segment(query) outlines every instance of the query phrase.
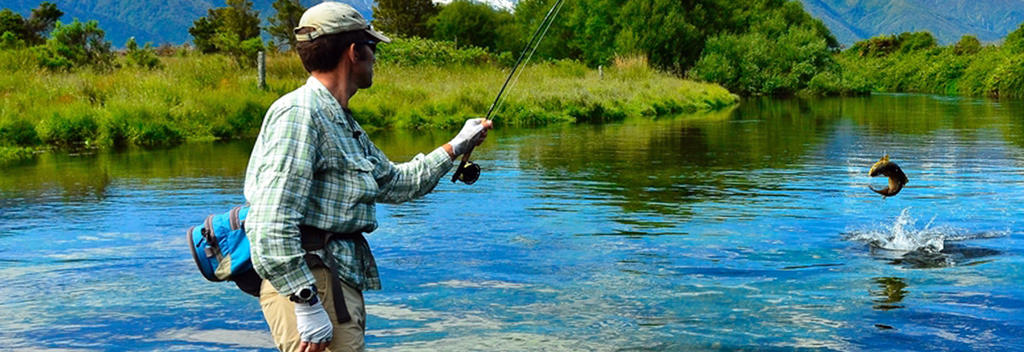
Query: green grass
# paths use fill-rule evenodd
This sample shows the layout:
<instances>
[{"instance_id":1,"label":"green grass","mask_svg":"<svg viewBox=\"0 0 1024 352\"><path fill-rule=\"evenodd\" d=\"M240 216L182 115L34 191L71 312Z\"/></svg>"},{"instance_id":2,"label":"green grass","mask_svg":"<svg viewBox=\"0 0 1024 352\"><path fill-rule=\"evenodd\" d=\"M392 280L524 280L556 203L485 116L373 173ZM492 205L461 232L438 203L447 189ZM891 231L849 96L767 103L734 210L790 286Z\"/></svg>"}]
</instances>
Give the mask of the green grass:
<instances>
[{"instance_id":1,"label":"green grass","mask_svg":"<svg viewBox=\"0 0 1024 352\"><path fill-rule=\"evenodd\" d=\"M193 55L160 58L162 67L154 70L124 66L109 73L80 69L69 72L52 72L39 68L28 49L0 51L0 114L0 162L31 158L33 148L105 148L119 146L165 147L191 140L251 138L257 134L265 111L275 99L303 84L308 76L295 54L272 55L268 59L268 90L258 90L255 69L242 70L224 55ZM659 116L716 109L738 103L738 98L719 86L679 79L650 69L643 60L620 60L619 64L604 69L603 75L578 63L565 61L527 66L494 116L499 125L537 126L555 123L597 123L632 116ZM357 93L350 105L366 129L411 129L458 128L465 119L485 114L509 70L482 52L459 52L443 57L431 57L446 64L436 65L409 59L409 44L390 54L383 48L377 64L374 87Z\"/></svg>"}]
</instances>

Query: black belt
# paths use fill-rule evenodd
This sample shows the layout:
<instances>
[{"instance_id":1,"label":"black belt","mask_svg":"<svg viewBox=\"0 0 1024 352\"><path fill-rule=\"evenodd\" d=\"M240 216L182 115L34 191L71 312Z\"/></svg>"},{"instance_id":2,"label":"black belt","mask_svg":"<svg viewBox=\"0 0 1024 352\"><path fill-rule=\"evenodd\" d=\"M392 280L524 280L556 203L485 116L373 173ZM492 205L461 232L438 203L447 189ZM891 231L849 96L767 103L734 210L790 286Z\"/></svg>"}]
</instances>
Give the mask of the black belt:
<instances>
[{"instance_id":1,"label":"black belt","mask_svg":"<svg viewBox=\"0 0 1024 352\"><path fill-rule=\"evenodd\" d=\"M304 258L310 269L319 268L326 268L330 274L333 296L333 301L338 322L340 324L348 322L352 320L345 302L342 284L337 271L337 266L334 262L333 256L325 250L324 258L312 253L307 253ZM327 231L317 228L304 225L300 227L302 248L308 252L325 249L329 241L342 239L356 241L366 241L362 233L336 233Z\"/></svg>"}]
</instances>

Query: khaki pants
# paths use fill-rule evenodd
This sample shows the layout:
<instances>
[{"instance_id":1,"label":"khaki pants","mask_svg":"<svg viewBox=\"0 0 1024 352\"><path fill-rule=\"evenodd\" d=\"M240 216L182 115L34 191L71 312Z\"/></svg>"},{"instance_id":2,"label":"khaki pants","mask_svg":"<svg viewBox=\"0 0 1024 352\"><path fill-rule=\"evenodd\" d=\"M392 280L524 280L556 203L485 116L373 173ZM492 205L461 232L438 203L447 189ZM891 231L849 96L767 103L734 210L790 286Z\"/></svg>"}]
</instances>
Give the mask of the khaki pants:
<instances>
[{"instance_id":1,"label":"khaki pants","mask_svg":"<svg viewBox=\"0 0 1024 352\"><path fill-rule=\"evenodd\" d=\"M342 286L345 303L352 320L343 324L338 324L334 306L332 287L330 280L330 272L324 268L311 269L316 279L316 287L321 301L334 325L333 338L326 351L337 352L364 351L365 311L362 293L356 289L342 282ZM283 352L297 351L301 341L297 329L294 305L288 298L278 293L268 280L262 280L260 295L260 304L276 345Z\"/></svg>"}]
</instances>

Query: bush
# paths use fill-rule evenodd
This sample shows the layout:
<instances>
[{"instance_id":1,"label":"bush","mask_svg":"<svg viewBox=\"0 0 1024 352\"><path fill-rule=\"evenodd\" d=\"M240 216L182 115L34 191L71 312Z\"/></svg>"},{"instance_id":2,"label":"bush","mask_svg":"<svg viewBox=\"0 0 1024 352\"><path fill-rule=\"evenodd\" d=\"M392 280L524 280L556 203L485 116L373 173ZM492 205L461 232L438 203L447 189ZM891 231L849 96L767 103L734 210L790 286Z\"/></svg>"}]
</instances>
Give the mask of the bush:
<instances>
[{"instance_id":1,"label":"bush","mask_svg":"<svg viewBox=\"0 0 1024 352\"><path fill-rule=\"evenodd\" d=\"M58 113L53 113L49 119L44 120L38 125L37 129L40 139L45 143L65 147L87 144L94 140L98 136L99 126L92 112L88 110L78 110L77 113L73 113L69 116Z\"/></svg>"},{"instance_id":2,"label":"bush","mask_svg":"<svg viewBox=\"0 0 1024 352\"><path fill-rule=\"evenodd\" d=\"M978 53L982 47L980 42L977 37L970 35L964 35L954 46L953 50L954 54L959 55L972 55Z\"/></svg>"},{"instance_id":3,"label":"bush","mask_svg":"<svg viewBox=\"0 0 1024 352\"><path fill-rule=\"evenodd\" d=\"M34 157L33 151L29 148L19 147L0 147L0 165L12 164L21 161L28 160Z\"/></svg>"},{"instance_id":4,"label":"bush","mask_svg":"<svg viewBox=\"0 0 1024 352\"><path fill-rule=\"evenodd\" d=\"M134 37L130 37L125 44L126 52L126 60L129 66L141 67L148 69L153 69L161 67L161 65L151 44L147 42L144 47L140 49Z\"/></svg>"},{"instance_id":5,"label":"bush","mask_svg":"<svg viewBox=\"0 0 1024 352\"><path fill-rule=\"evenodd\" d=\"M395 38L392 43L379 46L377 56L380 63L408 66L427 64L434 66L459 65L477 65L495 62L495 58L484 49L476 47L468 47L458 48L453 42L440 41L418 38Z\"/></svg>"},{"instance_id":6,"label":"bush","mask_svg":"<svg viewBox=\"0 0 1024 352\"><path fill-rule=\"evenodd\" d=\"M34 125L28 121L21 118L16 120L4 121L0 122L0 146L31 146L39 143L39 138Z\"/></svg>"},{"instance_id":7,"label":"bush","mask_svg":"<svg viewBox=\"0 0 1024 352\"><path fill-rule=\"evenodd\" d=\"M25 41L21 39L14 33L9 31L4 31L0 36L0 49L4 50L15 49L25 47Z\"/></svg>"},{"instance_id":8,"label":"bush","mask_svg":"<svg viewBox=\"0 0 1024 352\"><path fill-rule=\"evenodd\" d=\"M83 23L75 19L72 23L65 25L58 21L45 47L36 47L41 66L53 70L66 70L81 66L91 66L98 69L107 70L115 67L114 56L111 50L111 44L104 40L104 31L99 28L96 20Z\"/></svg>"}]
</instances>

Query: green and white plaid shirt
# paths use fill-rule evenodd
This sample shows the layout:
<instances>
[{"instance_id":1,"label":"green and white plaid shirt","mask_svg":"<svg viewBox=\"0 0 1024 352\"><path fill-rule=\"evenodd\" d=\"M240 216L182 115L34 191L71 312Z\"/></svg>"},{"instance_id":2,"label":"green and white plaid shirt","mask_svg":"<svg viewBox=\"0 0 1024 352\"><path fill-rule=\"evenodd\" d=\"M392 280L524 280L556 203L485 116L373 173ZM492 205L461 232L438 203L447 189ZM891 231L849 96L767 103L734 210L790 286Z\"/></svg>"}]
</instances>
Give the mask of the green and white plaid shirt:
<instances>
[{"instance_id":1,"label":"green and white plaid shirt","mask_svg":"<svg viewBox=\"0 0 1024 352\"><path fill-rule=\"evenodd\" d=\"M376 229L375 202L398 203L422 196L432 190L453 165L448 153L441 147L426 155L420 154L408 163L393 164L369 139L360 126L317 79L310 77L305 85L278 99L267 112L247 168L244 194L251 206L245 225L252 247L252 262L258 274L269 280L279 293L286 295L313 284L315 280L303 258L305 252L301 247L299 225L306 225L338 233L370 232ZM341 280L361 290L381 289L379 275L370 249L361 243L348 240L335 240L326 248L335 258Z\"/></svg>"}]
</instances>

